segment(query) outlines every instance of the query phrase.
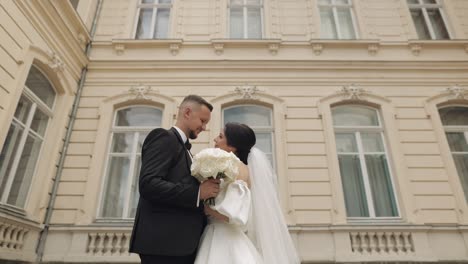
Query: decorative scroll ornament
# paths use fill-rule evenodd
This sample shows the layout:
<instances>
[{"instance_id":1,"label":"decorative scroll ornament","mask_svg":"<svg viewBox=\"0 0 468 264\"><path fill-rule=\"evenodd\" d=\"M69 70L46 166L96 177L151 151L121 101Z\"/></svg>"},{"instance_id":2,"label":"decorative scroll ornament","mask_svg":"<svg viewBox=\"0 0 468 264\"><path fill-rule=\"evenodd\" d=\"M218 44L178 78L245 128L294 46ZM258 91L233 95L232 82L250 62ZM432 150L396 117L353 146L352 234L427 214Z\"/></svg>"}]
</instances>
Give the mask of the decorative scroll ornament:
<instances>
[{"instance_id":1,"label":"decorative scroll ornament","mask_svg":"<svg viewBox=\"0 0 468 264\"><path fill-rule=\"evenodd\" d=\"M250 85L246 84L243 84L245 85L238 86L235 88L235 92L239 94L244 99L254 99L255 95L255 93L261 91L255 86Z\"/></svg>"},{"instance_id":2,"label":"decorative scroll ornament","mask_svg":"<svg viewBox=\"0 0 468 264\"><path fill-rule=\"evenodd\" d=\"M448 88L446 88L446 91L454 97L454 99L468 99L468 89L467 89L456 84Z\"/></svg>"},{"instance_id":3,"label":"decorative scroll ornament","mask_svg":"<svg viewBox=\"0 0 468 264\"><path fill-rule=\"evenodd\" d=\"M138 84L140 85L132 86L129 90L130 93L135 95L135 99L145 99L150 100L150 98L146 96L149 92L153 91L151 87L150 86L146 86L142 84Z\"/></svg>"},{"instance_id":4,"label":"decorative scroll ornament","mask_svg":"<svg viewBox=\"0 0 468 264\"><path fill-rule=\"evenodd\" d=\"M59 56L54 52L49 52L49 55L50 59L48 64L50 68L56 72L60 72L64 70L65 66L65 65Z\"/></svg>"},{"instance_id":5,"label":"decorative scroll ornament","mask_svg":"<svg viewBox=\"0 0 468 264\"><path fill-rule=\"evenodd\" d=\"M354 84L350 84L352 85L347 85L342 87L342 88L338 93L342 94L346 99L353 100L365 100L361 98L363 97L361 96L370 93L362 88L358 87Z\"/></svg>"}]
</instances>

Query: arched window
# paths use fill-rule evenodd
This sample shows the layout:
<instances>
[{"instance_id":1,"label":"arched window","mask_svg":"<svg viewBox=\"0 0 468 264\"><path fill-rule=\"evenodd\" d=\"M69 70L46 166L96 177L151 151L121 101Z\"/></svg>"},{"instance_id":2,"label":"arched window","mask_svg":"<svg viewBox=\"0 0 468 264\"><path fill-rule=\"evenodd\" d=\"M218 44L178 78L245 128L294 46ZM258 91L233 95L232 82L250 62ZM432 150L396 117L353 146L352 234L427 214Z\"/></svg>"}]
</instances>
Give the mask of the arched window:
<instances>
[{"instance_id":1,"label":"arched window","mask_svg":"<svg viewBox=\"0 0 468 264\"><path fill-rule=\"evenodd\" d=\"M8 204L13 206L23 208L25 205L36 166L44 139L48 123L53 114L56 93L51 83L43 73L33 65L29 72L23 92L15 111L14 116L9 128L7 136L0 155L0 202L4 204Z\"/></svg>"},{"instance_id":2,"label":"arched window","mask_svg":"<svg viewBox=\"0 0 468 264\"><path fill-rule=\"evenodd\" d=\"M151 130L161 126L162 116L162 110L153 107L145 106L134 106L118 110L115 113L111 134L111 142L108 154L106 172L105 171L106 179L103 191L103 196L101 204L100 215L103 218L110 218L125 219L134 218L139 197L138 190L138 180L141 163L141 148L146 137Z\"/></svg>"},{"instance_id":3,"label":"arched window","mask_svg":"<svg viewBox=\"0 0 468 264\"><path fill-rule=\"evenodd\" d=\"M251 127L254 131L256 135L256 147L263 151L268 157L272 163L273 166L275 166L274 157L274 147L273 142L274 134L274 127L272 119L272 110L267 107L255 105L235 105L237 106L230 107L223 109L223 124L230 122L234 122L243 123Z\"/></svg>"},{"instance_id":4,"label":"arched window","mask_svg":"<svg viewBox=\"0 0 468 264\"><path fill-rule=\"evenodd\" d=\"M468 107L462 106L450 106L439 109L439 112L453 159L456 166L465 195L465 198L468 202Z\"/></svg>"},{"instance_id":5,"label":"arched window","mask_svg":"<svg viewBox=\"0 0 468 264\"><path fill-rule=\"evenodd\" d=\"M377 110L369 107L353 105L345 105L332 108L333 123L336 141L336 145L347 213L348 218L356 217L360 218L397 217L399 214L393 186L391 173L388 160L384 137L384 129Z\"/></svg>"}]
</instances>

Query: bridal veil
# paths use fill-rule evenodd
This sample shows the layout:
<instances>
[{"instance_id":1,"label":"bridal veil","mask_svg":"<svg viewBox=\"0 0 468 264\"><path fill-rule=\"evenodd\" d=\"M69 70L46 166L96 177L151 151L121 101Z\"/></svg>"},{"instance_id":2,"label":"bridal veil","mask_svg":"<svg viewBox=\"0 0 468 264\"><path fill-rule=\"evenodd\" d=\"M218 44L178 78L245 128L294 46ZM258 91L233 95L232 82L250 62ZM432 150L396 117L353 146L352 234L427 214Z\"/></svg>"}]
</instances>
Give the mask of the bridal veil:
<instances>
[{"instance_id":1,"label":"bridal veil","mask_svg":"<svg viewBox=\"0 0 468 264\"><path fill-rule=\"evenodd\" d=\"M252 148L248 158L248 164L250 175L252 199L252 204L251 215L247 229L247 234L262 255L265 263L272 264L298 264L300 261L286 225L280 206L276 189L276 176L266 155L257 148Z\"/></svg>"}]
</instances>

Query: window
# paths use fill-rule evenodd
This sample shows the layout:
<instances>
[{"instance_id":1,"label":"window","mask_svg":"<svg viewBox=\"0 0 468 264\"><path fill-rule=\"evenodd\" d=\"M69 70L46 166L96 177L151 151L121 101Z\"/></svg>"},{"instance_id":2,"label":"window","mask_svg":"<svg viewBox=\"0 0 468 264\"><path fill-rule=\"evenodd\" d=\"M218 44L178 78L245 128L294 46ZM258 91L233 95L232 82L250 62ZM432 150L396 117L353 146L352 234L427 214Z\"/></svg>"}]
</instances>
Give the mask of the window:
<instances>
[{"instance_id":1,"label":"window","mask_svg":"<svg viewBox=\"0 0 468 264\"><path fill-rule=\"evenodd\" d=\"M168 38L170 15L172 4L172 0L139 0L138 11L138 21L136 27L135 39L157 39Z\"/></svg>"},{"instance_id":2,"label":"window","mask_svg":"<svg viewBox=\"0 0 468 264\"><path fill-rule=\"evenodd\" d=\"M12 205L16 207L23 208L25 205L41 148L43 143L48 123L53 114L53 110L56 96L56 92L47 78L38 68L32 66L29 72L24 89L23 93L16 108L13 119L10 125L7 136L0 155L0 203Z\"/></svg>"},{"instance_id":3,"label":"window","mask_svg":"<svg viewBox=\"0 0 468 264\"><path fill-rule=\"evenodd\" d=\"M328 39L357 39L356 26L355 19L352 10L352 4L351 0L319 0L318 4L319 8L321 24L321 38Z\"/></svg>"},{"instance_id":4,"label":"window","mask_svg":"<svg viewBox=\"0 0 468 264\"><path fill-rule=\"evenodd\" d=\"M445 22L445 18L440 1L436 0L407 0L412 18L418 35L419 39L449 39L449 33Z\"/></svg>"},{"instance_id":5,"label":"window","mask_svg":"<svg viewBox=\"0 0 468 264\"><path fill-rule=\"evenodd\" d=\"M369 218L396 217L399 215L393 187L392 178L386 151L384 136L384 131L380 120L379 113L375 109L362 106L337 106L332 109L333 123L336 141L337 152L344 193L347 214L349 218Z\"/></svg>"},{"instance_id":6,"label":"window","mask_svg":"<svg viewBox=\"0 0 468 264\"><path fill-rule=\"evenodd\" d=\"M444 127L447 139L460 179L463 189L465 193L465 197L468 203L468 107L456 106L451 106L439 109L441 120Z\"/></svg>"},{"instance_id":7,"label":"window","mask_svg":"<svg viewBox=\"0 0 468 264\"><path fill-rule=\"evenodd\" d=\"M224 124L231 122L243 123L251 127L254 131L256 135L256 144L255 146L264 152L270 160L273 166L275 164L274 160L274 156L273 135L274 131L272 119L272 110L266 107L253 105L238 105L233 107L227 108L223 110L223 114Z\"/></svg>"},{"instance_id":8,"label":"window","mask_svg":"<svg viewBox=\"0 0 468 264\"><path fill-rule=\"evenodd\" d=\"M230 38L237 39L262 39L262 11L263 5L262 0L230 0L229 8L230 26Z\"/></svg>"},{"instance_id":9,"label":"window","mask_svg":"<svg viewBox=\"0 0 468 264\"><path fill-rule=\"evenodd\" d=\"M139 197L138 188L138 182L139 172L141 165L141 148L146 137L150 131L156 127L161 127L162 113L160 109L144 106L135 106L116 111L111 134L111 142L107 161L106 180L103 191L103 196L100 215L104 218L108 218L125 219L134 218Z\"/></svg>"}]
</instances>

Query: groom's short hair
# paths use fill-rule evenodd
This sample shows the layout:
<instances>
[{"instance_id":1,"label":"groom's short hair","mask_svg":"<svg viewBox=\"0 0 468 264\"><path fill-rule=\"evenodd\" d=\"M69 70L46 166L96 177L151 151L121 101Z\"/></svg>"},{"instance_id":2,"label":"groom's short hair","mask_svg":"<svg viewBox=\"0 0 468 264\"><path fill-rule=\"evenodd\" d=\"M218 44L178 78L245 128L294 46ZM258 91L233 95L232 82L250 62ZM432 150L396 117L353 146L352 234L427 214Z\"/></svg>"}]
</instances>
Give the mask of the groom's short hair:
<instances>
[{"instance_id":1,"label":"groom's short hair","mask_svg":"<svg viewBox=\"0 0 468 264\"><path fill-rule=\"evenodd\" d=\"M199 105L205 105L212 113L213 107L213 106L200 96L196 95L187 95L183 100L180 106L181 108L187 104L188 103L196 103Z\"/></svg>"}]
</instances>

